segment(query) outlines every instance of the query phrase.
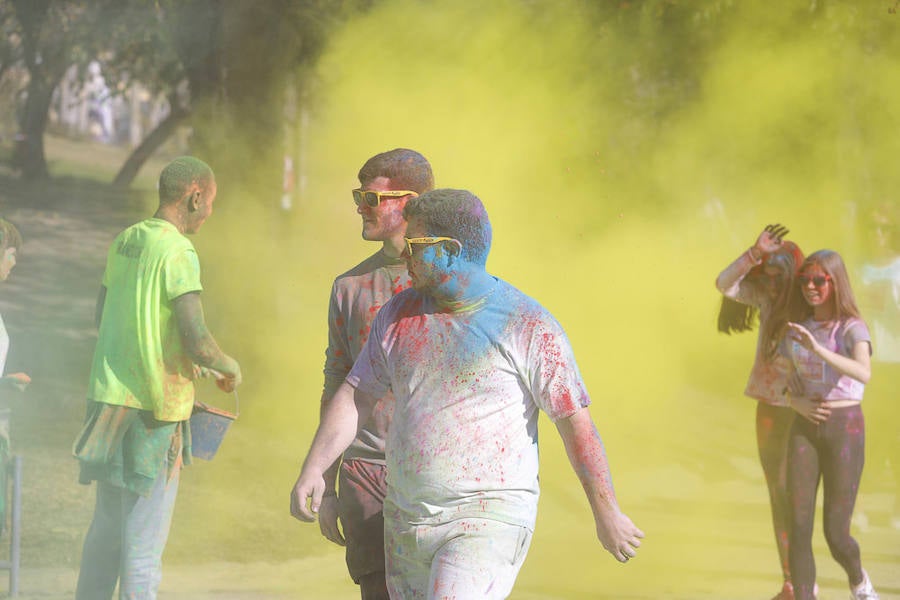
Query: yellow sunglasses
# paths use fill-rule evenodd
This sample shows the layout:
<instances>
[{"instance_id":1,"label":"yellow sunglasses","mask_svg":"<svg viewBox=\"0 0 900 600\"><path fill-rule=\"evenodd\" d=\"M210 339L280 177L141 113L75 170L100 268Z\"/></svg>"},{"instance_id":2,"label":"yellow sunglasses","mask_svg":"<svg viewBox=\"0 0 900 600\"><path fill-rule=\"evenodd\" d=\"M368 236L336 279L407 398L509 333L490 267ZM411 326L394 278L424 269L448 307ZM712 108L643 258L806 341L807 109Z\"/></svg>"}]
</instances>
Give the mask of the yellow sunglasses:
<instances>
[{"instance_id":1,"label":"yellow sunglasses","mask_svg":"<svg viewBox=\"0 0 900 600\"><path fill-rule=\"evenodd\" d=\"M433 244L444 241L448 241L455 242L461 250L462 246L460 241L454 238L448 237L424 237L410 238L404 237L407 252L409 256L412 256L412 246L415 244Z\"/></svg>"},{"instance_id":2,"label":"yellow sunglasses","mask_svg":"<svg viewBox=\"0 0 900 600\"><path fill-rule=\"evenodd\" d=\"M352 193L355 204L360 207L363 203L372 208L379 206L383 198L387 197L391 198L407 196L407 195L418 196L416 192L407 190L387 191L364 190L360 189L353 189Z\"/></svg>"}]
</instances>

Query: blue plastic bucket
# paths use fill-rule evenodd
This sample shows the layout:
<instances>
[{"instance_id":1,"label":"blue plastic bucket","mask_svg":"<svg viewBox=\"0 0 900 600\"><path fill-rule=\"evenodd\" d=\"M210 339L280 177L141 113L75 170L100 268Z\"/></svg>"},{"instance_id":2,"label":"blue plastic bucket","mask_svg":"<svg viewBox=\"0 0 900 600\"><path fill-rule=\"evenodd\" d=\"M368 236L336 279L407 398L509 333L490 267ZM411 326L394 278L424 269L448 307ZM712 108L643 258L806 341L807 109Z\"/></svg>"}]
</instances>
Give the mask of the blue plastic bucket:
<instances>
[{"instance_id":1,"label":"blue plastic bucket","mask_svg":"<svg viewBox=\"0 0 900 600\"><path fill-rule=\"evenodd\" d=\"M229 427L239 414L237 395L235 391L236 412L234 413L196 401L190 421L191 437L191 455L204 460L211 460L215 455Z\"/></svg>"}]
</instances>

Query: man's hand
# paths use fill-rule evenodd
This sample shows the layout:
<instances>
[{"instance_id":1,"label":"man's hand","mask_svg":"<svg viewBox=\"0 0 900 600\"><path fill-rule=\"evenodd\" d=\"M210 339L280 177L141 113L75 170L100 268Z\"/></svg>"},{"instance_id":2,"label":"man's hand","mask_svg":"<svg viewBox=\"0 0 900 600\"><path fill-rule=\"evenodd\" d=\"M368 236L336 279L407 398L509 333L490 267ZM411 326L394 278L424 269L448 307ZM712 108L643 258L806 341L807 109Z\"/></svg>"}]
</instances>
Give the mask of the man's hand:
<instances>
[{"instance_id":1,"label":"man's hand","mask_svg":"<svg viewBox=\"0 0 900 600\"><path fill-rule=\"evenodd\" d=\"M194 379L213 377L218 388L224 392L229 393L233 392L240 383L241 379L240 367L235 360L231 359L234 364L233 370L235 375L227 375L217 370L210 368L194 364Z\"/></svg>"},{"instance_id":2,"label":"man's hand","mask_svg":"<svg viewBox=\"0 0 900 600\"><path fill-rule=\"evenodd\" d=\"M330 495L324 496L319 508L319 524L320 530L324 537L336 544L344 547L346 543L340 529L338 522L338 503L337 498L331 491Z\"/></svg>"},{"instance_id":3,"label":"man's hand","mask_svg":"<svg viewBox=\"0 0 900 600\"><path fill-rule=\"evenodd\" d=\"M224 392L229 393L233 392L236 388L239 383L239 378L235 377L224 377L216 378L216 384L218 388Z\"/></svg>"},{"instance_id":4,"label":"man's hand","mask_svg":"<svg viewBox=\"0 0 900 600\"><path fill-rule=\"evenodd\" d=\"M242 375L239 363L234 359L229 356L225 355L225 368L211 371L216 378L216 385L223 391L229 393L234 391L242 382Z\"/></svg>"},{"instance_id":5,"label":"man's hand","mask_svg":"<svg viewBox=\"0 0 900 600\"><path fill-rule=\"evenodd\" d=\"M218 388L224 392L229 393L233 392L242 381L242 376L239 364L230 357L226 356L228 369L220 371L212 368L206 369L209 375L215 377L215 382Z\"/></svg>"},{"instance_id":6,"label":"man's hand","mask_svg":"<svg viewBox=\"0 0 900 600\"><path fill-rule=\"evenodd\" d=\"M325 488L324 478L321 473L315 474L309 473L304 469L300 474L292 490L290 508L292 515L299 520L306 522L314 522L321 505Z\"/></svg>"},{"instance_id":7,"label":"man's hand","mask_svg":"<svg viewBox=\"0 0 900 600\"><path fill-rule=\"evenodd\" d=\"M771 224L766 226L757 239L754 246L757 250L765 255L771 254L781 249L783 237L790 231L787 228L779 224Z\"/></svg>"},{"instance_id":8,"label":"man's hand","mask_svg":"<svg viewBox=\"0 0 900 600\"><path fill-rule=\"evenodd\" d=\"M616 507L612 507L608 510L603 511L597 521L597 536L604 548L620 562L626 562L635 556L644 534L631 520L628 516L623 513Z\"/></svg>"}]
</instances>

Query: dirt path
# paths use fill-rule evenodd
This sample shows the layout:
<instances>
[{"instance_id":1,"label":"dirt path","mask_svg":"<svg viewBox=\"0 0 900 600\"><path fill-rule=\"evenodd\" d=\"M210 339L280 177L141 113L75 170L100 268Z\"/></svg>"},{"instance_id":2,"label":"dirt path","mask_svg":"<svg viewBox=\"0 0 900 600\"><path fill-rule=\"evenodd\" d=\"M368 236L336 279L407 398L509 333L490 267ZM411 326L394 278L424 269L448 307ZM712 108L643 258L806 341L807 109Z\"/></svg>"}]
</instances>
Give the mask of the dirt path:
<instances>
[{"instance_id":1,"label":"dirt path","mask_svg":"<svg viewBox=\"0 0 900 600\"><path fill-rule=\"evenodd\" d=\"M225 563L221 562L189 566L166 566L159 594L159 600L292 600L300 598L315 600L355 600L359 596L353 585L346 584L344 568L340 557L328 556L311 559L296 560L278 564L264 563ZM20 585L19 600L68 600L72 598L77 575L73 568L24 568Z\"/></svg>"}]
</instances>

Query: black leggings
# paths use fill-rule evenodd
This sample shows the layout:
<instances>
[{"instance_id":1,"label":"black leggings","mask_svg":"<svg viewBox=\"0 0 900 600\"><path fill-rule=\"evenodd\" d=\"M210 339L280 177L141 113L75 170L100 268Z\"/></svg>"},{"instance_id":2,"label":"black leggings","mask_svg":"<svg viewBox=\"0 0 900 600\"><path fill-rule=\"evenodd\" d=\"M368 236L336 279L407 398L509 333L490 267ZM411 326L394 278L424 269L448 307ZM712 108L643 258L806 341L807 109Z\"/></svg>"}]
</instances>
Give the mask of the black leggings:
<instances>
[{"instance_id":1,"label":"black leggings","mask_svg":"<svg viewBox=\"0 0 900 600\"><path fill-rule=\"evenodd\" d=\"M792 581L788 564L789 532L790 525L789 518L790 512L787 491L787 458L789 434L796 413L789 407L773 406L758 401L756 417L756 427L758 451L760 460L766 480L769 493L773 524L780 563L785 581Z\"/></svg>"},{"instance_id":2,"label":"black leggings","mask_svg":"<svg viewBox=\"0 0 900 600\"><path fill-rule=\"evenodd\" d=\"M851 585L861 582L863 578L858 544L850 534L850 523L855 503L864 462L865 433L863 416L860 405L833 409L827 422L816 425L799 416L795 420L790 433L788 456L788 490L791 509L790 568L796 600L810 600L815 598L813 591L816 577L816 569L812 549L812 540L817 492L820 476L824 485L823 510L823 522L825 537L832 555L846 572Z\"/></svg>"}]
</instances>

